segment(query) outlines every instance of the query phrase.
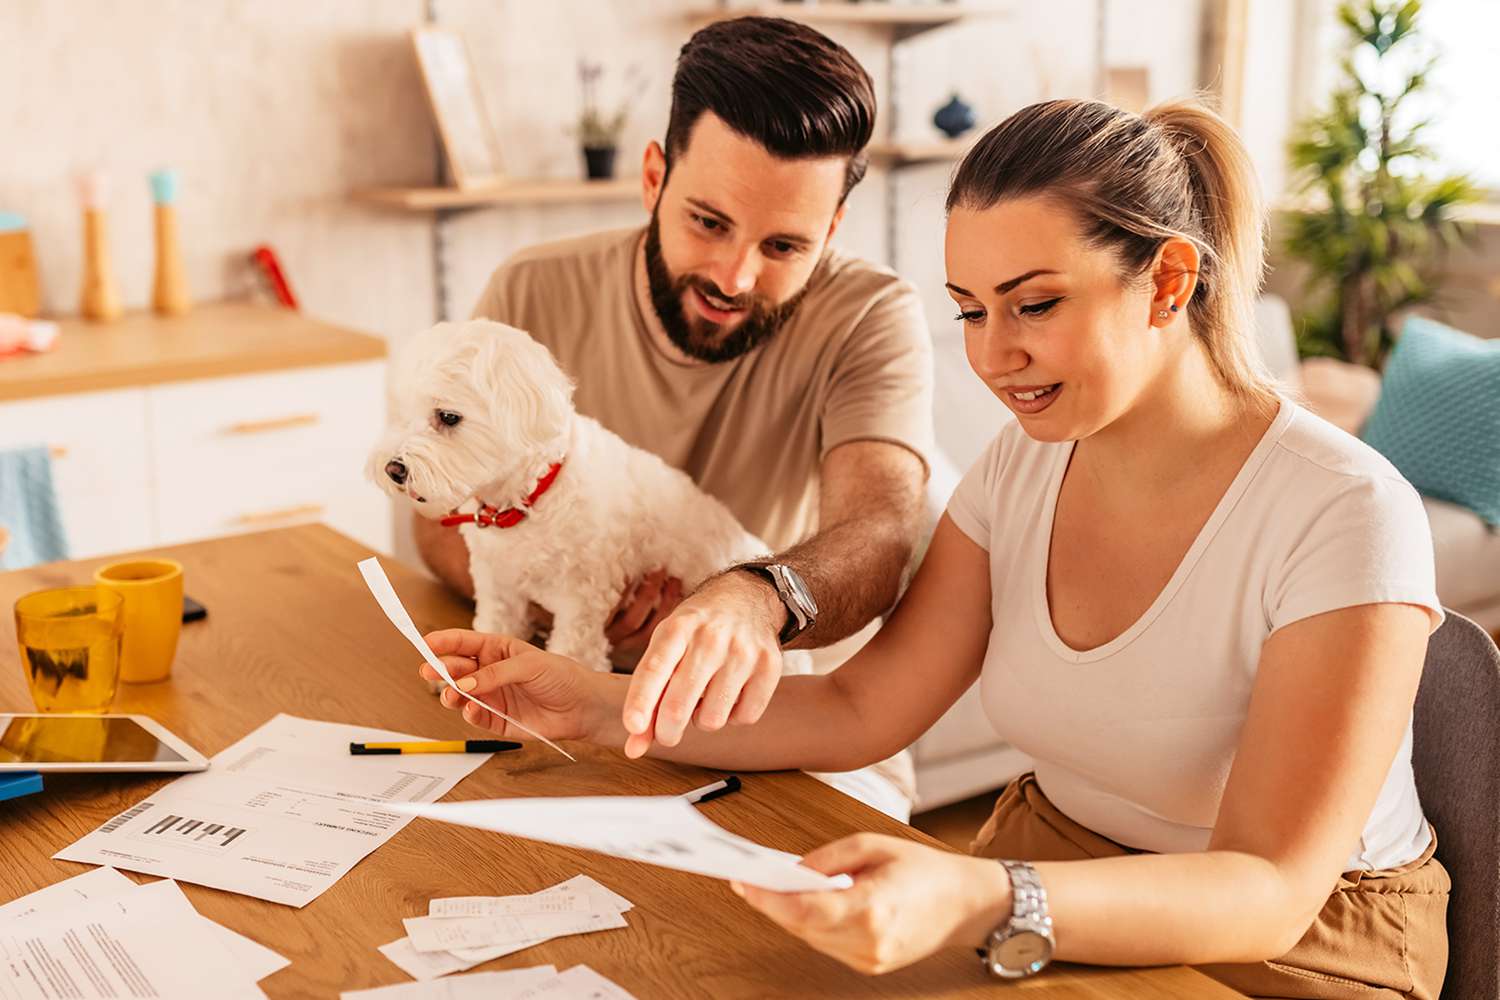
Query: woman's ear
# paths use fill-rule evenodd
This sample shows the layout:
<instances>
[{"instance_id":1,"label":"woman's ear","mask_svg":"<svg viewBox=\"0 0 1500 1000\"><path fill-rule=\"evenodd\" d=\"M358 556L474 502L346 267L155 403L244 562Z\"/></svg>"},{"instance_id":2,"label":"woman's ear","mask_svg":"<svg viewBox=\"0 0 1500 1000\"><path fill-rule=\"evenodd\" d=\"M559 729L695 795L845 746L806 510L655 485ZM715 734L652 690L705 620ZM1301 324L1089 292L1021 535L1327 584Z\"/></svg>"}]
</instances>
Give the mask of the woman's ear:
<instances>
[{"instance_id":1,"label":"woman's ear","mask_svg":"<svg viewBox=\"0 0 1500 1000\"><path fill-rule=\"evenodd\" d=\"M1152 312L1154 321L1168 321L1178 313L1185 313L1196 287L1201 258L1197 246L1187 239L1175 237L1166 240L1158 250L1152 266L1151 278L1153 283Z\"/></svg>"}]
</instances>

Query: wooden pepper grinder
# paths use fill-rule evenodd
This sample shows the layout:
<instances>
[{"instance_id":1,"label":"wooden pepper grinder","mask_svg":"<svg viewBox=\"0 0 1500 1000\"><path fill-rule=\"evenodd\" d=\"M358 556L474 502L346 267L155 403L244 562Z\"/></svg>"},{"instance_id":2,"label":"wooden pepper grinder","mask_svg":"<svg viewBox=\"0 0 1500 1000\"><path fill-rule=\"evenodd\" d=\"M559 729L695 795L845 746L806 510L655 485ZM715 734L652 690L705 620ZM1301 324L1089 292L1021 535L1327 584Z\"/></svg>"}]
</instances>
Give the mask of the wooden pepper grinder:
<instances>
[{"instance_id":1,"label":"wooden pepper grinder","mask_svg":"<svg viewBox=\"0 0 1500 1000\"><path fill-rule=\"evenodd\" d=\"M187 313L191 306L179 241L175 203L178 189L178 176L175 170L166 169L151 173L150 180L155 212L156 257L153 293L153 308L159 315L178 316Z\"/></svg>"},{"instance_id":2,"label":"wooden pepper grinder","mask_svg":"<svg viewBox=\"0 0 1500 1000\"><path fill-rule=\"evenodd\" d=\"M84 231L83 282L80 299L80 313L84 318L98 322L113 322L121 316L122 310L113 273L104 208L106 181L103 173L92 171L81 175L76 179L82 208Z\"/></svg>"}]
</instances>

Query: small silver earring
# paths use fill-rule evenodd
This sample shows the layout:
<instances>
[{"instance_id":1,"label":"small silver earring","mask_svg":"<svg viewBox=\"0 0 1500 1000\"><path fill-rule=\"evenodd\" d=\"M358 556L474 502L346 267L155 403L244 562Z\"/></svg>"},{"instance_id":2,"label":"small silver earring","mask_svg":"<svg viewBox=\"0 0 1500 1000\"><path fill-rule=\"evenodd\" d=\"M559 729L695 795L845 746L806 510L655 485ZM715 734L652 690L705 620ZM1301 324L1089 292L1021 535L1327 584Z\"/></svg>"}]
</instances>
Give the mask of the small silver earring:
<instances>
[{"instance_id":1,"label":"small silver earring","mask_svg":"<svg viewBox=\"0 0 1500 1000\"><path fill-rule=\"evenodd\" d=\"M1162 309L1157 312L1158 318L1163 319L1168 318L1170 314L1168 310Z\"/></svg>"}]
</instances>

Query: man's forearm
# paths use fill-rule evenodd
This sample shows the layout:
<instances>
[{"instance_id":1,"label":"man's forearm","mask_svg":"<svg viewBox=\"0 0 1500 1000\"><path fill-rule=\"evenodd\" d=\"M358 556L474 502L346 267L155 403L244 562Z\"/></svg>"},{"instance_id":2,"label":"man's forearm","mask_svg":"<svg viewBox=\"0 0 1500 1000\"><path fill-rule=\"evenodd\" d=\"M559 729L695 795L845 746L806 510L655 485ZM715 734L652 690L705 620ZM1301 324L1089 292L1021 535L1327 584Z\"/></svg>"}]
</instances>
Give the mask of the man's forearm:
<instances>
[{"instance_id":1,"label":"man's forearm","mask_svg":"<svg viewBox=\"0 0 1500 1000\"><path fill-rule=\"evenodd\" d=\"M897 601L903 576L914 550L918 514L914 511L886 511L876 516L846 520L829 526L775 558L793 568L803 579L819 607L816 624L791 645L795 648L814 648L829 645L857 632L876 617L888 611Z\"/></svg>"},{"instance_id":2,"label":"man's forearm","mask_svg":"<svg viewBox=\"0 0 1500 1000\"><path fill-rule=\"evenodd\" d=\"M413 534L419 553L427 567L444 583L459 594L472 599L475 591L470 568L467 544L459 532L451 528L446 528L436 521L413 514Z\"/></svg>"}]
</instances>

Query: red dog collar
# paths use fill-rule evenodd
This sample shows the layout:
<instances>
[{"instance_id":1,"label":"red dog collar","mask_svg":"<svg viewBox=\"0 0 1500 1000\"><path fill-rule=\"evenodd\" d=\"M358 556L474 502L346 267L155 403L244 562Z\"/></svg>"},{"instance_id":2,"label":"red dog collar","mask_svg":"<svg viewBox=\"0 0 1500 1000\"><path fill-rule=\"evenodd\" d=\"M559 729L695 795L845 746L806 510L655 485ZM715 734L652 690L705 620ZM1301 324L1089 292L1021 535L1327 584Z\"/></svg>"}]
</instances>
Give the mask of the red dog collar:
<instances>
[{"instance_id":1,"label":"red dog collar","mask_svg":"<svg viewBox=\"0 0 1500 1000\"><path fill-rule=\"evenodd\" d=\"M441 525L449 527L472 522L478 527L490 527L507 528L518 524L526 517L527 511L553 484L562 467L562 462L553 464L519 508L513 507L502 510L482 502L477 512L465 514L451 514L441 519Z\"/></svg>"}]
</instances>

